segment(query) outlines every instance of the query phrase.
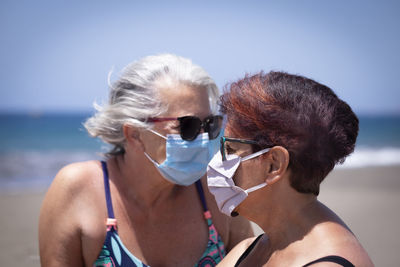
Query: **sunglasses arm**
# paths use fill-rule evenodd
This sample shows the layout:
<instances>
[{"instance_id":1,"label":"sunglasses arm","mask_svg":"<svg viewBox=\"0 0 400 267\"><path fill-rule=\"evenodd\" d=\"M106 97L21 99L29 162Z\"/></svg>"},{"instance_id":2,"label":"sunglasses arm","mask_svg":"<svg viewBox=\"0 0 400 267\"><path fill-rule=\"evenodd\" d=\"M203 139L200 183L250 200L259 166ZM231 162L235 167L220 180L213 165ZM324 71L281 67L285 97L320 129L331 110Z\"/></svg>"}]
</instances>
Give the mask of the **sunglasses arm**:
<instances>
[{"instance_id":1,"label":"sunglasses arm","mask_svg":"<svg viewBox=\"0 0 400 267\"><path fill-rule=\"evenodd\" d=\"M149 118L148 117L147 122L163 122L168 121L177 120L177 118L174 118L168 117L166 118Z\"/></svg>"}]
</instances>

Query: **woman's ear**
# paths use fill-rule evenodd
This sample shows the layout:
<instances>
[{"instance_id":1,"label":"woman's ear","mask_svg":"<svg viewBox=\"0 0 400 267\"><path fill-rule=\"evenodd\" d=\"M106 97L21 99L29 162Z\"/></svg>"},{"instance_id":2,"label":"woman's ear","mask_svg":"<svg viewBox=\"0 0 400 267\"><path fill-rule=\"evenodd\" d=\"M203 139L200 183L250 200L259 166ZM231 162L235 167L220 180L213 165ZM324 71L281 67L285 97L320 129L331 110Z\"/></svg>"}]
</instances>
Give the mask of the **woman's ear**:
<instances>
[{"instance_id":1,"label":"woman's ear","mask_svg":"<svg viewBox=\"0 0 400 267\"><path fill-rule=\"evenodd\" d=\"M140 131L135 128L127 124L123 124L123 132L126 142L127 145L134 145L132 146L137 147L139 146L143 148L144 150L143 144L140 138Z\"/></svg>"},{"instance_id":2,"label":"woman's ear","mask_svg":"<svg viewBox=\"0 0 400 267\"><path fill-rule=\"evenodd\" d=\"M276 182L282 178L286 173L288 169L289 161L289 153L284 147L280 146L275 146L270 149L270 150L266 155L268 163L266 167L266 183L268 184L272 184Z\"/></svg>"}]
</instances>

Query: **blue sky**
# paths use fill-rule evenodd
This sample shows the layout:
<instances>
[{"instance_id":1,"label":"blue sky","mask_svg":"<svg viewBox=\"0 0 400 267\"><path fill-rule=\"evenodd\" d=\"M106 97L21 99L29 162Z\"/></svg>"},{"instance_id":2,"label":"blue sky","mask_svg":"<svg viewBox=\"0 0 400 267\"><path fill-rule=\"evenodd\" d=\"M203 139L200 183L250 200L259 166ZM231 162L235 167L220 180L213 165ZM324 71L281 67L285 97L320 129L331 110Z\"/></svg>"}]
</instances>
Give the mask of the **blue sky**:
<instances>
[{"instance_id":1,"label":"blue sky","mask_svg":"<svg viewBox=\"0 0 400 267\"><path fill-rule=\"evenodd\" d=\"M108 95L107 80L108 72L114 67L114 78L126 64L144 56L167 52L187 57L206 69L220 87L248 73L261 71L280 70L307 76L329 86L359 114L400 113L400 69L398 65L400 61L400 3L394 1L190 1L34 1L3 0L0 9L0 62L1 66L0 111L91 111L93 101L103 102Z\"/></svg>"}]
</instances>

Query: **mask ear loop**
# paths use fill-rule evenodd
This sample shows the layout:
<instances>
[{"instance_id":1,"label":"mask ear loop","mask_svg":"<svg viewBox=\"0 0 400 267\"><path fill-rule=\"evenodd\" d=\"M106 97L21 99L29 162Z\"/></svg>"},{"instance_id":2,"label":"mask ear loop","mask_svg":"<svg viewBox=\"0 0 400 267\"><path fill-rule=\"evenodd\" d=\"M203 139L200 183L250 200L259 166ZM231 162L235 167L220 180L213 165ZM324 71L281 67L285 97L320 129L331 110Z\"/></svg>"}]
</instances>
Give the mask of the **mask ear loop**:
<instances>
[{"instance_id":1,"label":"mask ear loop","mask_svg":"<svg viewBox=\"0 0 400 267\"><path fill-rule=\"evenodd\" d=\"M155 131L151 129L148 129L149 131L153 133L166 140L167 140L167 137L166 137Z\"/></svg>"},{"instance_id":2,"label":"mask ear loop","mask_svg":"<svg viewBox=\"0 0 400 267\"><path fill-rule=\"evenodd\" d=\"M243 157L241 161L243 162L244 161L249 160L253 158L257 157L269 151L272 148L266 148L264 149L259 151L253 154L251 154L247 156Z\"/></svg>"},{"instance_id":3,"label":"mask ear loop","mask_svg":"<svg viewBox=\"0 0 400 267\"><path fill-rule=\"evenodd\" d=\"M270 149L271 148L266 148L264 149L259 151L255 153L242 158L242 162L259 156L269 151ZM245 191L247 194L257 190L268 185L267 184L266 182L260 184L247 189Z\"/></svg>"},{"instance_id":4,"label":"mask ear loop","mask_svg":"<svg viewBox=\"0 0 400 267\"><path fill-rule=\"evenodd\" d=\"M263 183L262 183L256 186L254 186L245 190L246 193L250 193L266 186L267 186L267 183L265 182Z\"/></svg>"},{"instance_id":5,"label":"mask ear loop","mask_svg":"<svg viewBox=\"0 0 400 267\"><path fill-rule=\"evenodd\" d=\"M144 154L154 165L158 166L161 165L154 160L145 152L144 153Z\"/></svg>"},{"instance_id":6,"label":"mask ear loop","mask_svg":"<svg viewBox=\"0 0 400 267\"><path fill-rule=\"evenodd\" d=\"M154 164L157 166L161 165L154 160L144 151L145 156ZM167 140L167 138L159 133L151 129L147 129L154 134L155 134L164 139Z\"/></svg>"}]
</instances>

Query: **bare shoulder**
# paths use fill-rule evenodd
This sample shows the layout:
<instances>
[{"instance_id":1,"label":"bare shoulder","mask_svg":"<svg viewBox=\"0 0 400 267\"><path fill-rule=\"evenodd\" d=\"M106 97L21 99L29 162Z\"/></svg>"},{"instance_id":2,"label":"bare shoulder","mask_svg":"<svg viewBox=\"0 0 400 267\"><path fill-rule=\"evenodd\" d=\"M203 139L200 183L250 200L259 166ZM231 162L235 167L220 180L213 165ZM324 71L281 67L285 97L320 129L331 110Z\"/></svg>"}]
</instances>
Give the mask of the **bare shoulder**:
<instances>
[{"instance_id":1,"label":"bare shoulder","mask_svg":"<svg viewBox=\"0 0 400 267\"><path fill-rule=\"evenodd\" d=\"M43 202L40 218L55 221L59 218L64 218L69 224L71 228L73 226L81 228L83 222L90 223L93 216L99 217L105 205L98 205L104 200L102 172L100 162L96 161L88 161L70 164L64 167L58 172L51 185L47 193Z\"/></svg>"},{"instance_id":2,"label":"bare shoulder","mask_svg":"<svg viewBox=\"0 0 400 267\"><path fill-rule=\"evenodd\" d=\"M374 266L368 254L361 244L357 238L350 230L347 226L341 223L335 222L327 222L315 230L316 234L321 241L317 243L323 244L323 246L319 246L320 254L324 256L333 255L339 256L344 258L349 261L356 266ZM312 266L331 266L326 262L313 264Z\"/></svg>"},{"instance_id":3,"label":"bare shoulder","mask_svg":"<svg viewBox=\"0 0 400 267\"><path fill-rule=\"evenodd\" d=\"M218 265L218 267L224 267L224 266L228 267L234 266L240 257L252 243L256 238L257 237L251 237L243 240L236 245L223 259Z\"/></svg>"},{"instance_id":4,"label":"bare shoulder","mask_svg":"<svg viewBox=\"0 0 400 267\"><path fill-rule=\"evenodd\" d=\"M82 251L82 239L85 234L86 229L93 229L92 234L96 231L100 234L101 229L94 224L96 216L101 218L104 208L98 204L100 200L99 190L102 185L100 177L101 173L101 167L99 162L95 161L88 161L70 164L64 167L58 172L51 185L46 195L41 207L39 223L39 243L42 266L61 265L68 265L79 266L83 263L76 262L83 258Z\"/></svg>"},{"instance_id":5,"label":"bare shoulder","mask_svg":"<svg viewBox=\"0 0 400 267\"><path fill-rule=\"evenodd\" d=\"M341 256L348 260L356 266L364 266L369 267L374 265L368 254L359 241L355 235L347 230L348 229L343 229L342 232L341 237L337 239L334 244L336 252L337 251L336 255ZM335 233L340 234L340 230Z\"/></svg>"},{"instance_id":6,"label":"bare shoulder","mask_svg":"<svg viewBox=\"0 0 400 267\"><path fill-rule=\"evenodd\" d=\"M44 203L49 202L53 204L61 204L60 202L66 201L65 205L72 202L78 198L83 191L88 192L88 188L94 181L96 176L98 176L100 169L99 162L95 161L88 161L82 162L74 163L67 165L60 170L55 177L47 193L45 198Z\"/></svg>"},{"instance_id":7,"label":"bare shoulder","mask_svg":"<svg viewBox=\"0 0 400 267\"><path fill-rule=\"evenodd\" d=\"M247 238L243 240L234 247L232 251L235 253L240 253L240 255L252 244L257 237L255 236L253 237Z\"/></svg>"},{"instance_id":8,"label":"bare shoulder","mask_svg":"<svg viewBox=\"0 0 400 267\"><path fill-rule=\"evenodd\" d=\"M57 174L54 181L57 184L61 184L65 185L70 186L70 189L79 189L80 186L91 181L91 177L99 173L101 170L100 161L86 161L84 162L78 162L67 165L60 170Z\"/></svg>"},{"instance_id":9,"label":"bare shoulder","mask_svg":"<svg viewBox=\"0 0 400 267\"><path fill-rule=\"evenodd\" d=\"M315 264L308 265L306 266L315 267L329 267L346 266L350 266L348 265L343 265L338 262L343 262L343 264L349 263L348 262L354 266L361 266L370 267L374 267L374 265L372 261L368 258L361 258L355 259L355 257L350 258L348 257L338 256L342 258L340 261L322 261L314 263ZM334 255L337 256L339 255Z\"/></svg>"}]
</instances>

